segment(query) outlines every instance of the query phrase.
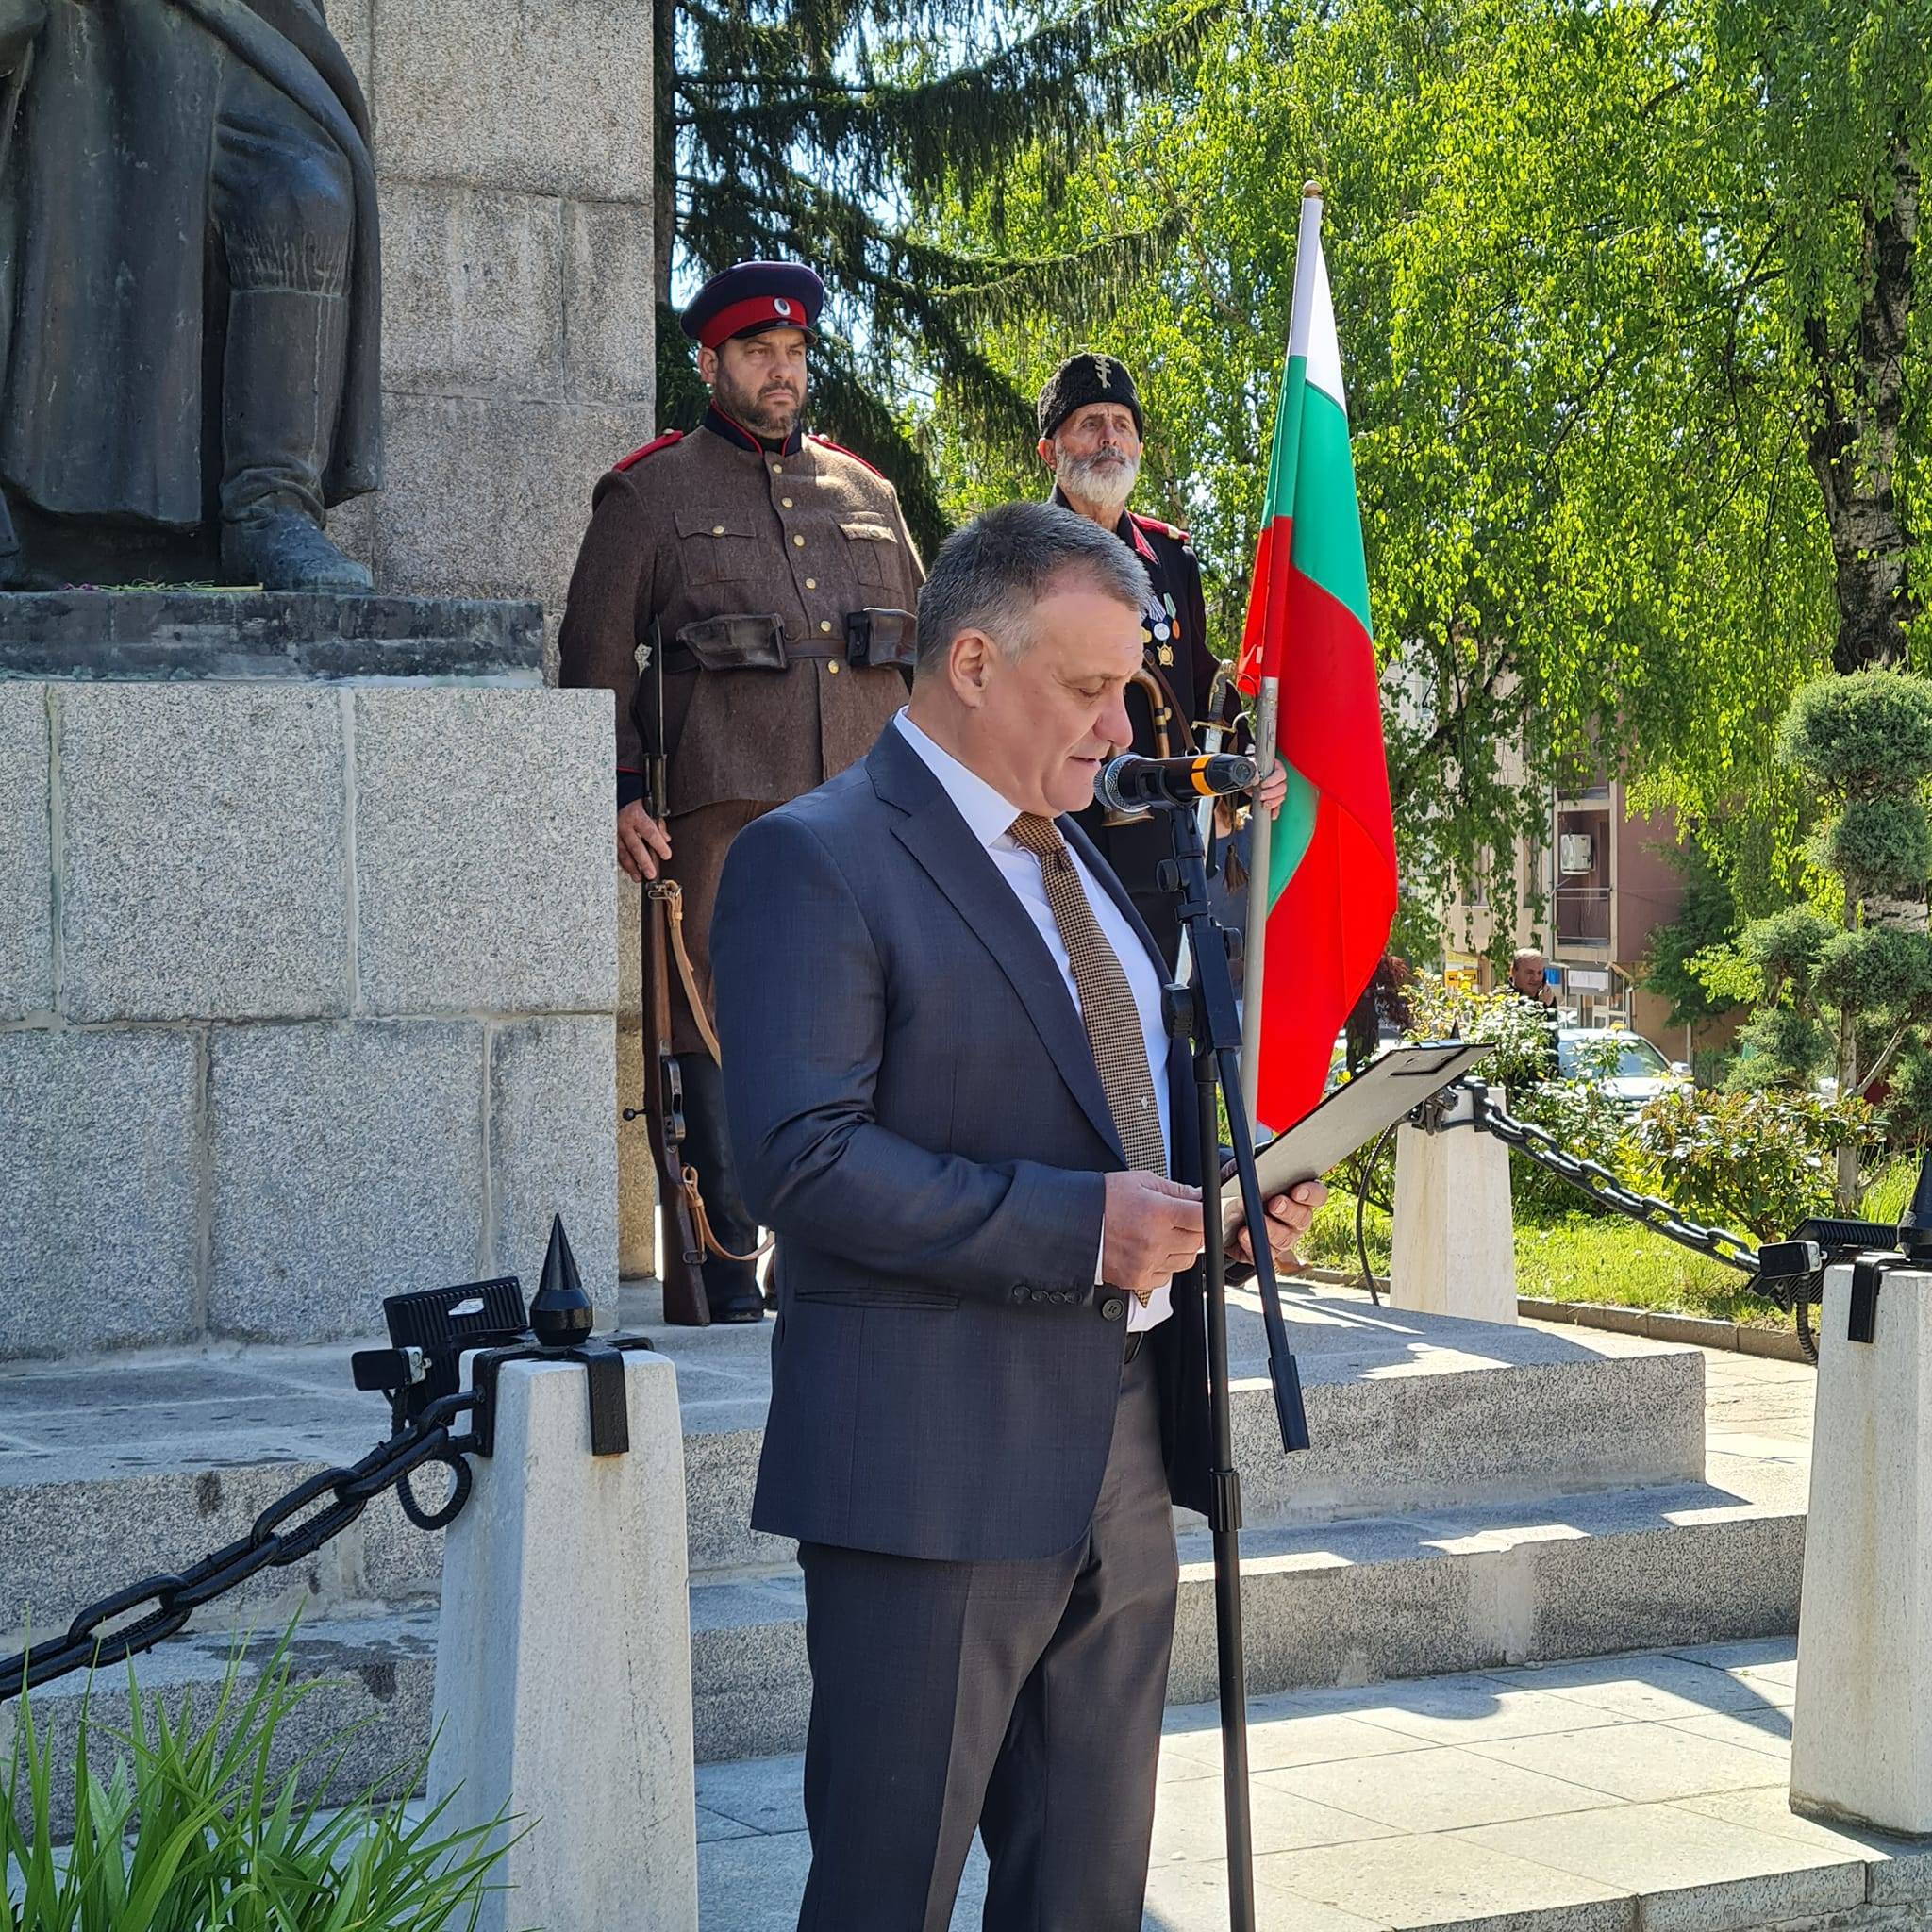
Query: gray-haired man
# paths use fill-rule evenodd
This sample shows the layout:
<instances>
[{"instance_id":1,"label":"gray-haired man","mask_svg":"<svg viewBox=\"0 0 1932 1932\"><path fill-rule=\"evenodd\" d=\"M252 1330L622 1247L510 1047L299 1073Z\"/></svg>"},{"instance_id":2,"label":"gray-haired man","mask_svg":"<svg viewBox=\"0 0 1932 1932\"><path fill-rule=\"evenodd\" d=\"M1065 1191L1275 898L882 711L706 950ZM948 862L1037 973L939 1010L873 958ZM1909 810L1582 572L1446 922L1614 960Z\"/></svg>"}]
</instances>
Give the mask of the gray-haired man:
<instances>
[{"instance_id":1,"label":"gray-haired man","mask_svg":"<svg viewBox=\"0 0 1932 1932\"><path fill-rule=\"evenodd\" d=\"M988 1928L1133 1932L1141 1922L1176 1574L1171 1502L1205 1507L1208 1457L1195 1153L1186 1130L1189 1063L1161 1024L1162 960L1126 894L1071 817L1125 729L1122 692L1141 661L1141 571L1112 536L1053 506L1018 504L988 513L948 540L922 593L914 694L865 762L741 831L726 864L712 937L731 1129L748 1203L779 1238L779 1320L754 1526L800 1540L814 1692L804 1784L814 1857L799 1925L822 1932L941 1932L975 1826L989 1849ZM1284 1254L1321 1196L1313 1186L1270 1204L1270 1235Z\"/></svg>"}]
</instances>

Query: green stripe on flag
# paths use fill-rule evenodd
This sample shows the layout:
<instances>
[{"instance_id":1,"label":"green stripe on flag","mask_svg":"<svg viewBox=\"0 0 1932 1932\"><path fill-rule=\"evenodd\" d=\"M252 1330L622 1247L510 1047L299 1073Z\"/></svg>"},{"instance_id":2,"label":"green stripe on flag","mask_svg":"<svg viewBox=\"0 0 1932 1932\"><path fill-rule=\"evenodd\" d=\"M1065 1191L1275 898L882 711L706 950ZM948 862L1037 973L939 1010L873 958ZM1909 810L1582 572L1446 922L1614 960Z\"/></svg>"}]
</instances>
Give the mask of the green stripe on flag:
<instances>
[{"instance_id":1,"label":"green stripe on flag","mask_svg":"<svg viewBox=\"0 0 1932 1932\"><path fill-rule=\"evenodd\" d=\"M1267 499L1264 508L1264 522L1292 516L1296 486L1295 454L1299 444L1299 426L1306 390L1306 358L1293 358L1288 361L1278 400L1274 437L1271 447Z\"/></svg>"},{"instance_id":2,"label":"green stripe on flag","mask_svg":"<svg viewBox=\"0 0 1932 1932\"><path fill-rule=\"evenodd\" d=\"M1315 386L1304 388L1293 514L1292 558L1296 569L1348 609L1367 634L1371 629L1366 569L1345 413L1333 398Z\"/></svg>"},{"instance_id":3,"label":"green stripe on flag","mask_svg":"<svg viewBox=\"0 0 1932 1932\"><path fill-rule=\"evenodd\" d=\"M1308 849L1315 828L1320 792L1300 771L1283 762L1288 787L1281 808L1272 826L1269 858L1268 904L1274 907Z\"/></svg>"}]
</instances>

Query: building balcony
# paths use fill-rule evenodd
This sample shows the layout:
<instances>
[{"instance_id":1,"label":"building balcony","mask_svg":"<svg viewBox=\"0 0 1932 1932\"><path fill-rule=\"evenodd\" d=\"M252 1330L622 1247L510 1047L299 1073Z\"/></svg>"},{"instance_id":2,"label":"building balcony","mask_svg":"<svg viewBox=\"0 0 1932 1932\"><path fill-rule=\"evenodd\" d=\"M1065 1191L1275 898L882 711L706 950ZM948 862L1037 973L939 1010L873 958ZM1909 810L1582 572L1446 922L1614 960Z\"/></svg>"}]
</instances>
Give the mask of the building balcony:
<instances>
[{"instance_id":1,"label":"building balcony","mask_svg":"<svg viewBox=\"0 0 1932 1932\"><path fill-rule=\"evenodd\" d=\"M1556 942L1558 947L1580 945L1608 945L1611 938L1611 891L1608 887L1558 885L1555 891L1554 923Z\"/></svg>"}]
</instances>

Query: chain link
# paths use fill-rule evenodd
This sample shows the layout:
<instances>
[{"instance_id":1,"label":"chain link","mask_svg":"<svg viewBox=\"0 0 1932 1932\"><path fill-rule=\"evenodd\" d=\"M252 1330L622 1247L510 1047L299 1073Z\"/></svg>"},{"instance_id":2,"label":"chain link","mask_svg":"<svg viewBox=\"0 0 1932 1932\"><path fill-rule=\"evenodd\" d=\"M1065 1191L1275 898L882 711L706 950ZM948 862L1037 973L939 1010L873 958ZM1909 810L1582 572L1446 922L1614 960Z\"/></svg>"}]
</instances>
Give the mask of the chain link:
<instances>
[{"instance_id":1,"label":"chain link","mask_svg":"<svg viewBox=\"0 0 1932 1932\"><path fill-rule=\"evenodd\" d=\"M1516 1119L1484 1099L1472 1124L1520 1150L1525 1157L1596 1201L1674 1241L1755 1278L1760 1273L1756 1242L1728 1229L1700 1224L1684 1215L1662 1199L1629 1189L1600 1163L1571 1154L1553 1135L1536 1124Z\"/></svg>"},{"instance_id":2,"label":"chain link","mask_svg":"<svg viewBox=\"0 0 1932 1932\"><path fill-rule=\"evenodd\" d=\"M319 1472L261 1510L247 1534L176 1574L155 1574L105 1596L78 1613L60 1641L0 1658L0 1702L75 1670L121 1661L181 1631L196 1608L263 1572L300 1561L355 1523L372 1499L393 1487L408 1516L422 1528L440 1528L455 1518L467 1499L472 1482L465 1456L474 1439L452 1434L449 1424L479 1403L474 1390L441 1397L354 1465ZM452 1493L435 1509L424 1509L408 1489L409 1474L433 1462L451 1470ZM120 1622L145 1605L153 1606L128 1622ZM326 1496L327 1505L304 1515Z\"/></svg>"}]
</instances>

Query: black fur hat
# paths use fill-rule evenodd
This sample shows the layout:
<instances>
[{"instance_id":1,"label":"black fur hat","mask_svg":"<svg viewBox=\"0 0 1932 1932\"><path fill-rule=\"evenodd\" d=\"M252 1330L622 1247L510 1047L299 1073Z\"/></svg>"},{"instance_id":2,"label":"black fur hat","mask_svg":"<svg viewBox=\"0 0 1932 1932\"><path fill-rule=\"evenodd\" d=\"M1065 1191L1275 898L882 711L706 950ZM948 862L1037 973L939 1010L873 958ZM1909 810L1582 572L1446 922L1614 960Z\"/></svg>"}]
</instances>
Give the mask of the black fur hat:
<instances>
[{"instance_id":1,"label":"black fur hat","mask_svg":"<svg viewBox=\"0 0 1932 1932\"><path fill-rule=\"evenodd\" d=\"M1124 404L1132 413L1138 433L1144 437L1144 422L1133 376L1124 364L1108 355L1084 351L1064 360L1048 379L1041 391L1036 408L1041 437L1049 439L1071 414L1087 405L1105 402Z\"/></svg>"}]
</instances>

